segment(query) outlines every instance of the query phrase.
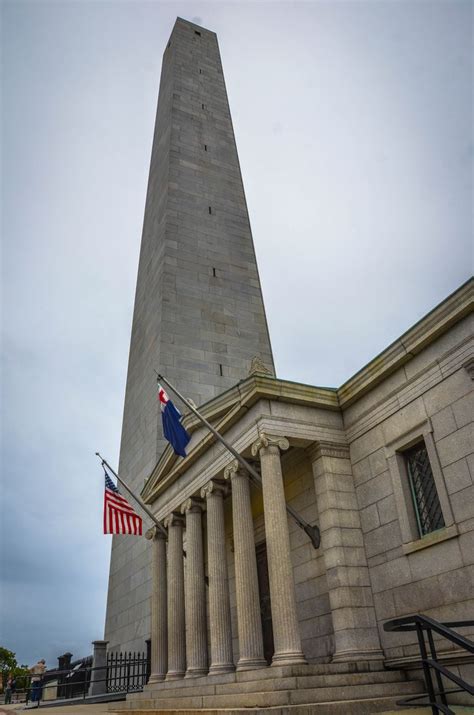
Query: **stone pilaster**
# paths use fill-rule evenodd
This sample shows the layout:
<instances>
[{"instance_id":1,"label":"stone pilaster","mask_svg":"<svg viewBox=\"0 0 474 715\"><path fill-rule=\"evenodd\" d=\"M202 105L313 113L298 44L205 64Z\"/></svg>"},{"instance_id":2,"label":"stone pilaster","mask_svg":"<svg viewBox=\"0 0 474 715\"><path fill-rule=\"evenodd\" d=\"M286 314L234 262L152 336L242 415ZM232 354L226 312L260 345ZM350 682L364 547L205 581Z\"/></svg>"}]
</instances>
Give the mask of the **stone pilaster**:
<instances>
[{"instance_id":1,"label":"stone pilaster","mask_svg":"<svg viewBox=\"0 0 474 715\"><path fill-rule=\"evenodd\" d=\"M383 658L378 633L368 570L348 448L337 444L320 442L308 450L312 465L321 534L321 546L324 556L334 633L335 649L332 660L336 662L367 660L379 660Z\"/></svg>"},{"instance_id":2,"label":"stone pilaster","mask_svg":"<svg viewBox=\"0 0 474 715\"><path fill-rule=\"evenodd\" d=\"M168 624L167 601L167 572L166 549L166 535L156 527L153 527L146 532L146 538L152 541L152 583L151 606L151 672L149 680L150 683L162 681L166 678L168 659Z\"/></svg>"},{"instance_id":3,"label":"stone pilaster","mask_svg":"<svg viewBox=\"0 0 474 715\"><path fill-rule=\"evenodd\" d=\"M202 509L203 503L197 499L189 499L181 506L181 511L186 517L186 569L185 592L186 644L186 655L187 661L186 678L205 675L208 671L208 660L206 614L206 602L202 531Z\"/></svg>"},{"instance_id":4,"label":"stone pilaster","mask_svg":"<svg viewBox=\"0 0 474 715\"><path fill-rule=\"evenodd\" d=\"M183 548L183 531L184 521L182 517L173 513L165 521L165 525L168 529L168 630L168 668L166 680L180 679L184 677L186 665L185 620L184 577Z\"/></svg>"},{"instance_id":5,"label":"stone pilaster","mask_svg":"<svg viewBox=\"0 0 474 715\"><path fill-rule=\"evenodd\" d=\"M296 601L291 558L288 523L280 456L280 450L286 450L290 446L287 439L280 437L272 437L261 432L258 440L252 445L252 454L260 457L263 492L264 511L273 629L275 651L271 665L286 665L306 663L302 648L296 609Z\"/></svg>"},{"instance_id":6,"label":"stone pilaster","mask_svg":"<svg viewBox=\"0 0 474 715\"><path fill-rule=\"evenodd\" d=\"M231 479L234 543L237 613L240 657L237 666L237 670L243 670L259 668L265 666L266 662L263 655L263 642L260 609L257 568L254 537L254 529L251 508L249 480L246 472L240 468L239 464L236 460L224 470L225 479Z\"/></svg>"},{"instance_id":7,"label":"stone pilaster","mask_svg":"<svg viewBox=\"0 0 474 715\"><path fill-rule=\"evenodd\" d=\"M210 675L234 671L232 644L231 618L227 562L225 547L225 531L223 499L226 489L225 485L213 479L201 489L201 497L206 498L207 506L208 567L209 575L209 605L211 658Z\"/></svg>"},{"instance_id":8,"label":"stone pilaster","mask_svg":"<svg viewBox=\"0 0 474 715\"><path fill-rule=\"evenodd\" d=\"M108 641L104 640L97 640L92 642L93 648L93 659L90 683L88 694L89 696L102 695L107 693L107 647Z\"/></svg>"}]
</instances>

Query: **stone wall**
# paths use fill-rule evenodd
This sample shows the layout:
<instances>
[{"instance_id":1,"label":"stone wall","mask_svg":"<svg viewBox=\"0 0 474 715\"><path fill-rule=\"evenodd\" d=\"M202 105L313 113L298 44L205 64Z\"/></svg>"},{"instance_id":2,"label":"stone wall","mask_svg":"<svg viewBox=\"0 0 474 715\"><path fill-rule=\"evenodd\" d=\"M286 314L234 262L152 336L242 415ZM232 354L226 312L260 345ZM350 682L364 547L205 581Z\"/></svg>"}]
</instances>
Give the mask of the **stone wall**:
<instances>
[{"instance_id":1,"label":"stone wall","mask_svg":"<svg viewBox=\"0 0 474 715\"><path fill-rule=\"evenodd\" d=\"M473 417L474 413L473 382L465 366L472 351L472 316L464 319L344 412L365 547L381 640L387 659L412 655L417 649L410 634L385 633L381 625L388 619L420 612L441 620L471 619L474 607L474 462ZM446 527L420 539L414 523L411 496L404 487L405 475L399 454L422 437L425 441Z\"/></svg>"}]
</instances>

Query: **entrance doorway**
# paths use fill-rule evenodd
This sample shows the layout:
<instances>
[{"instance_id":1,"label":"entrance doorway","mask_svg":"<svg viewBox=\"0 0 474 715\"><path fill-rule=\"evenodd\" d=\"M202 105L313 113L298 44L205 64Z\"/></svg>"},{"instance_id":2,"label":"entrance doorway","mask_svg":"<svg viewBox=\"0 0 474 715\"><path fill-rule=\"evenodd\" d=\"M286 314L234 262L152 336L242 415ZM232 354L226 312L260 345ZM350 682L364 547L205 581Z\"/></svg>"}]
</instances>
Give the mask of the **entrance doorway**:
<instances>
[{"instance_id":1,"label":"entrance doorway","mask_svg":"<svg viewBox=\"0 0 474 715\"><path fill-rule=\"evenodd\" d=\"M264 542L256 546L256 552L259 590L264 652L264 656L268 664L270 664L274 653L274 642L272 622L271 604L269 582L267 554L266 543Z\"/></svg>"}]
</instances>

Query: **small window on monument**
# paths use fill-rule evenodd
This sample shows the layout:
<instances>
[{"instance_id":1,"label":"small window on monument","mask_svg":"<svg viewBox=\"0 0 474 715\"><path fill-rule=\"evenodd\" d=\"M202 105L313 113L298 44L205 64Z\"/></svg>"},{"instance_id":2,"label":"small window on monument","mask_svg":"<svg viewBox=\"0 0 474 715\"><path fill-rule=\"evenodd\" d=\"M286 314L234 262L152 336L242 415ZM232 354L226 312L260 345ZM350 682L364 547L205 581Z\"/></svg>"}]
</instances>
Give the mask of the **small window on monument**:
<instances>
[{"instance_id":1,"label":"small window on monument","mask_svg":"<svg viewBox=\"0 0 474 715\"><path fill-rule=\"evenodd\" d=\"M201 32L200 32L196 30L194 32L196 35L201 36Z\"/></svg>"},{"instance_id":2,"label":"small window on monument","mask_svg":"<svg viewBox=\"0 0 474 715\"><path fill-rule=\"evenodd\" d=\"M425 442L421 441L403 454L405 459L418 529L420 537L442 528L445 524L437 490Z\"/></svg>"},{"instance_id":3,"label":"small window on monument","mask_svg":"<svg viewBox=\"0 0 474 715\"><path fill-rule=\"evenodd\" d=\"M202 104L202 109L205 109L205 104Z\"/></svg>"},{"instance_id":4,"label":"small window on monument","mask_svg":"<svg viewBox=\"0 0 474 715\"><path fill-rule=\"evenodd\" d=\"M223 376L223 368L222 364L219 364L220 374L220 376Z\"/></svg>"},{"instance_id":5,"label":"small window on monument","mask_svg":"<svg viewBox=\"0 0 474 715\"><path fill-rule=\"evenodd\" d=\"M209 214L212 214L212 208L210 205L208 208Z\"/></svg>"},{"instance_id":6,"label":"small window on monument","mask_svg":"<svg viewBox=\"0 0 474 715\"><path fill-rule=\"evenodd\" d=\"M199 73L202 74L202 70L200 69L199 68Z\"/></svg>"},{"instance_id":7,"label":"small window on monument","mask_svg":"<svg viewBox=\"0 0 474 715\"><path fill-rule=\"evenodd\" d=\"M204 150L207 151L208 149L207 148L207 144L204 144Z\"/></svg>"},{"instance_id":8,"label":"small window on monument","mask_svg":"<svg viewBox=\"0 0 474 715\"><path fill-rule=\"evenodd\" d=\"M216 269L214 266L212 269L213 273L213 277L216 277Z\"/></svg>"}]
</instances>

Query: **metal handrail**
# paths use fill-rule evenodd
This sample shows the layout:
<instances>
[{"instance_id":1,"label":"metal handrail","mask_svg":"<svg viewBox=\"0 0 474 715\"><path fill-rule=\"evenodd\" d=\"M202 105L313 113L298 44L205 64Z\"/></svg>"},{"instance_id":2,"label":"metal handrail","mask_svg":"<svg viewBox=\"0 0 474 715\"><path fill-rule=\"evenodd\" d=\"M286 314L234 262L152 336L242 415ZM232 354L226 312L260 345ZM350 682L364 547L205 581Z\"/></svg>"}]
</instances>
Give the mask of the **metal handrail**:
<instances>
[{"instance_id":1,"label":"metal handrail","mask_svg":"<svg viewBox=\"0 0 474 715\"><path fill-rule=\"evenodd\" d=\"M433 715L441 713L445 715L455 715L454 711L449 708L446 696L451 693L464 692L474 695L474 686L446 668L439 663L433 636L433 632L441 636L469 653L474 653L474 642L453 630L455 628L474 626L474 620L455 621L442 623L422 614L415 615L389 620L384 625L384 630L388 632L401 632L416 631L417 635L426 689L426 693L408 698L397 702L397 706L414 707L422 706L431 707ZM442 676L459 687L446 689L443 683ZM427 636L431 658L428 657L427 645L425 641L425 631ZM437 690L435 690L432 677L433 670L436 680ZM429 701L418 702L428 695Z\"/></svg>"}]
</instances>

